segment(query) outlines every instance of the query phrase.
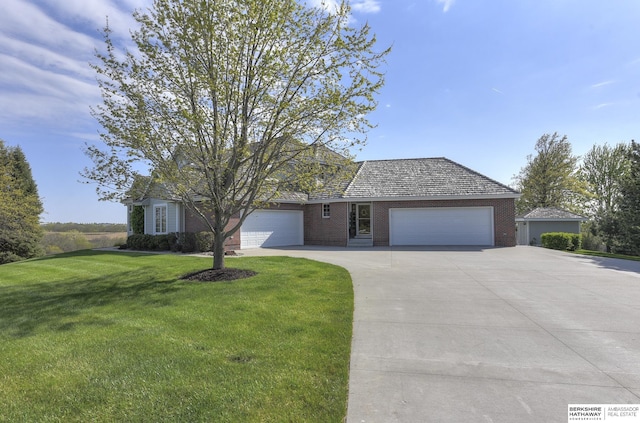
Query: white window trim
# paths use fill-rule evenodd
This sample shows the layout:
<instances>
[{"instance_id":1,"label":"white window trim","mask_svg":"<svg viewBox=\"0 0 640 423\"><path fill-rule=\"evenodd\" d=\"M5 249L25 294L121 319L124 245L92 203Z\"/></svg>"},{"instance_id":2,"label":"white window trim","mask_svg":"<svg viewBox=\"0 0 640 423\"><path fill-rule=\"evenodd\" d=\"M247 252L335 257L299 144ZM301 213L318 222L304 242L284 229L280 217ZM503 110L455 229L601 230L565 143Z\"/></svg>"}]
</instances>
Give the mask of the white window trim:
<instances>
[{"instance_id":1,"label":"white window trim","mask_svg":"<svg viewBox=\"0 0 640 423\"><path fill-rule=\"evenodd\" d=\"M164 204L155 204L153 207L153 228L154 234L160 234L158 235L167 234L168 232L168 206L165 202ZM160 231L157 231L157 214L156 210L160 208L164 208L165 210L165 216L164 221L165 225L164 232Z\"/></svg>"},{"instance_id":2,"label":"white window trim","mask_svg":"<svg viewBox=\"0 0 640 423\"><path fill-rule=\"evenodd\" d=\"M331 214L330 207L330 203L323 203L322 206L322 217L323 219L327 219L330 218ZM325 214L325 206L328 207L328 214Z\"/></svg>"}]
</instances>

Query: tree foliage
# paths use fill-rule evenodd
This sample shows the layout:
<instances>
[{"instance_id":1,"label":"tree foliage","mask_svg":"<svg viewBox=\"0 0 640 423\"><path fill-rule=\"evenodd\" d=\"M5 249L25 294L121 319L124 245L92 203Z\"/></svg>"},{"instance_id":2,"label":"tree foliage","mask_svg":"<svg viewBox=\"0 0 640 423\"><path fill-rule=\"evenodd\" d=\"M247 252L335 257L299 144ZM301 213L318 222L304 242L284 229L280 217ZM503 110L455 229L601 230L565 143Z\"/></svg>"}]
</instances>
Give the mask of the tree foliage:
<instances>
[{"instance_id":1,"label":"tree foliage","mask_svg":"<svg viewBox=\"0 0 640 423\"><path fill-rule=\"evenodd\" d=\"M623 180L621 186L621 198L615 221L618 237L619 247L618 252L635 255L640 255L640 145L633 140L628 153L629 163L629 171L627 175Z\"/></svg>"},{"instance_id":2,"label":"tree foliage","mask_svg":"<svg viewBox=\"0 0 640 423\"><path fill-rule=\"evenodd\" d=\"M43 211L43 207L37 191L37 187L31 173L31 169L20 147L6 147L4 141L0 140L0 264L12 262L41 255L40 242L42 234L39 222L40 215Z\"/></svg>"},{"instance_id":3,"label":"tree foliage","mask_svg":"<svg viewBox=\"0 0 640 423\"><path fill-rule=\"evenodd\" d=\"M572 148L566 136L561 137L556 133L542 135L535 144L536 155L528 155L527 163L514 178L517 189L523 194L516 204L517 213L522 214L539 207L554 207L569 210L576 211L575 202L576 197L584 194L583 184L576 177L578 157L572 154Z\"/></svg>"},{"instance_id":4,"label":"tree foliage","mask_svg":"<svg viewBox=\"0 0 640 423\"><path fill-rule=\"evenodd\" d=\"M344 3L334 12L305 6L294 0L155 0L151 10L133 14L140 27L131 34L137 50L121 52L114 43L109 28L105 29L106 54L97 54L100 63L96 67L104 103L93 111L105 131L101 137L107 149L89 145L87 152L94 162L94 167L83 172L85 177L99 184L99 193L103 199L119 199L132 186L141 163L149 167L154 182L161 184L172 198L180 199L189 209L204 220L215 236L214 267L223 268L223 241L239 229L245 217L259 204L265 204L290 187L294 179L300 187L312 186L318 174L334 167L337 155L325 154L317 167L299 165L316 162L318 152L334 151L345 153L352 146L366 141L364 135L371 126L366 115L377 107L374 97L383 84L383 75L378 69L389 50L377 51L368 25L353 29L348 4ZM239 213L242 217L237 225L227 229L230 217Z\"/></svg>"},{"instance_id":5,"label":"tree foliage","mask_svg":"<svg viewBox=\"0 0 640 423\"><path fill-rule=\"evenodd\" d=\"M607 251L611 251L618 229L615 215L618 211L622 196L622 185L629 175L630 162L629 157L630 148L628 144L622 143L613 146L605 145L594 145L583 157L579 172L579 177L586 185L589 193L588 206L585 210L593 220L591 228L594 234L599 236L603 239Z\"/></svg>"}]
</instances>

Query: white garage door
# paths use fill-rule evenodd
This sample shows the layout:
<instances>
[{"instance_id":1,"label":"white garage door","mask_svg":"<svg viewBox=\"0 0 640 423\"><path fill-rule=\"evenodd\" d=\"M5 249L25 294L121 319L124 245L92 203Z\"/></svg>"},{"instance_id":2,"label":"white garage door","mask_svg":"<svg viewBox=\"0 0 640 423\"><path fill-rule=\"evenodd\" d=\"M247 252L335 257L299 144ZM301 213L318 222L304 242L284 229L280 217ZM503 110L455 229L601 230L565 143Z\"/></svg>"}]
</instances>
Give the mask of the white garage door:
<instances>
[{"instance_id":1,"label":"white garage door","mask_svg":"<svg viewBox=\"0 0 640 423\"><path fill-rule=\"evenodd\" d=\"M268 247L298 245L303 245L304 241L303 226L303 211L257 210L249 215L241 227L241 249L263 247Z\"/></svg>"},{"instance_id":2,"label":"white garage door","mask_svg":"<svg viewBox=\"0 0 640 423\"><path fill-rule=\"evenodd\" d=\"M390 209L390 245L466 245L489 246L494 245L493 228L493 207L471 207L467 208L431 208L409 209Z\"/></svg>"}]
</instances>

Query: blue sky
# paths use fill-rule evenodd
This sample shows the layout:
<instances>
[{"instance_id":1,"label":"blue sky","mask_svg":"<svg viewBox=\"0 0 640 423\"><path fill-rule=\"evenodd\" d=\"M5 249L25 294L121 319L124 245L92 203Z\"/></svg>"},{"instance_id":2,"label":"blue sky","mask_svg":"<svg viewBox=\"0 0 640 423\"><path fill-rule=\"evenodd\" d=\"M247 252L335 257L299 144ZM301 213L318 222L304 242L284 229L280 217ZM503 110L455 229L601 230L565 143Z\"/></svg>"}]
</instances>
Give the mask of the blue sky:
<instances>
[{"instance_id":1,"label":"blue sky","mask_svg":"<svg viewBox=\"0 0 640 423\"><path fill-rule=\"evenodd\" d=\"M542 134L556 132L567 135L575 154L582 155L593 145L640 139L640 1L625 0L353 0L353 20L357 23L369 22L382 47L394 46L386 64L386 84L379 96L380 105L370 118L379 126L370 132L368 144L356 153L358 160L444 156L508 185ZM104 47L99 31L107 16L116 36L126 39L134 23L130 15L134 8L148 7L152 0L4 0L0 20L0 137L9 145L21 145L29 161L45 207L44 221L105 222L125 222L125 209L121 204L99 202L93 186L80 184L80 171L91 164L81 151L85 142L97 143L99 129L88 108L101 102L94 74L87 63L94 61L94 49Z\"/></svg>"}]
</instances>

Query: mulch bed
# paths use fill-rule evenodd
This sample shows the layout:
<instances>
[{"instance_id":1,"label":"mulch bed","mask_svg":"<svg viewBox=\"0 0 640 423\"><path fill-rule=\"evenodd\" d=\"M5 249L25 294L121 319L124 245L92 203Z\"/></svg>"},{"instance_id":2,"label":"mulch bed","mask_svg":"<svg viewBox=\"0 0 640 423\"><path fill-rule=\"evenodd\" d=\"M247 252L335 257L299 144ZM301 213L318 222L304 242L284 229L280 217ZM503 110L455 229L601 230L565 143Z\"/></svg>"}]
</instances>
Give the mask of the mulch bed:
<instances>
[{"instance_id":1,"label":"mulch bed","mask_svg":"<svg viewBox=\"0 0 640 423\"><path fill-rule=\"evenodd\" d=\"M251 277L257 274L256 272L249 270L230 268L226 268L224 269L208 269L188 274L180 278L183 280L205 282L216 282L237 280Z\"/></svg>"}]
</instances>

